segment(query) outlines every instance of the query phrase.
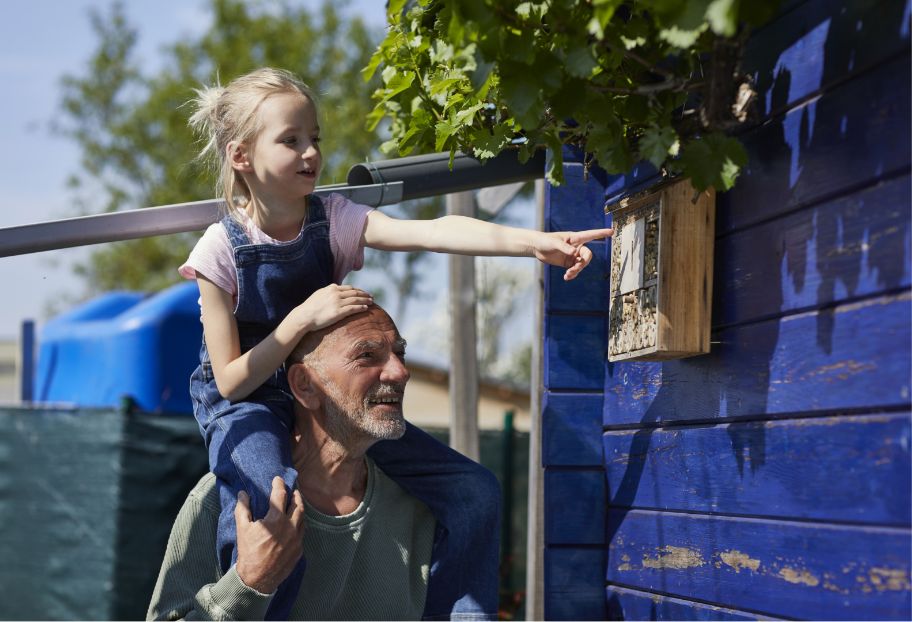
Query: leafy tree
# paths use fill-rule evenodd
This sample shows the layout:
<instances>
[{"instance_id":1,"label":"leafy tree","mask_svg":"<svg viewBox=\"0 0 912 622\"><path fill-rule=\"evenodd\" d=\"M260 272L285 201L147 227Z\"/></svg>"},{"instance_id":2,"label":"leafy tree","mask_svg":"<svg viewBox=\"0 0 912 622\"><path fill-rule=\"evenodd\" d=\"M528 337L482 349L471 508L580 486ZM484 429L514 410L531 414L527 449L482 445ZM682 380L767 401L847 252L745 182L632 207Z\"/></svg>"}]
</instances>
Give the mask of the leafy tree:
<instances>
[{"instance_id":1,"label":"leafy tree","mask_svg":"<svg viewBox=\"0 0 912 622\"><path fill-rule=\"evenodd\" d=\"M546 176L555 184L561 181L562 145L582 148L587 166L594 161L610 172L627 172L639 159L692 178L695 187L731 188L747 157L740 142L726 134L747 119L753 92L750 77L740 74L740 55L748 24L760 23L774 11L776 2L741 2L734 0L430 0L392 0L387 4L390 29L365 70L365 77L382 76L368 128L387 118L392 136L381 148L403 156L414 151L461 150L487 160L505 149L517 148L523 160L536 148L546 145L554 156Z\"/></svg>"},{"instance_id":2,"label":"leafy tree","mask_svg":"<svg viewBox=\"0 0 912 622\"><path fill-rule=\"evenodd\" d=\"M211 0L212 26L198 38L180 40L164 50L163 68L154 75L145 75L133 55L139 32L128 23L121 4L113 4L106 13L92 12L89 17L99 44L83 74L64 76L61 132L76 141L82 149L81 171L69 180L83 213L129 209L185 202L215 197L214 179L194 159L200 146L186 124L190 110L184 104L194 96L193 89L219 79L224 83L259 66L270 65L292 70L310 84L318 94L322 125L325 129L323 183L343 182L349 166L373 153L379 141L374 131L364 131L362 121L371 109L370 94L376 84L366 84L359 76L381 34L370 32L359 17L345 19L331 0L327 0L313 12L281 1L255 5L239 0ZM87 281L91 293L116 288L158 290L177 281L176 267L186 258L199 233L189 233L110 244L93 252L88 262L76 269Z\"/></svg>"}]
</instances>

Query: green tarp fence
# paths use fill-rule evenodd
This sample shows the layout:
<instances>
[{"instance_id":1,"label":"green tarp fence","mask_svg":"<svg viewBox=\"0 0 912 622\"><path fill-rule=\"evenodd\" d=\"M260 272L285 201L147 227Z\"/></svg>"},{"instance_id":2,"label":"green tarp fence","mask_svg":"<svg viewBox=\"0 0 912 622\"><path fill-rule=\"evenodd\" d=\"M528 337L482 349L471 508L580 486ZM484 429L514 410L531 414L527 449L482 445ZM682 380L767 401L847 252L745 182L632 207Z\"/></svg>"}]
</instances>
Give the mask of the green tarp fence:
<instances>
[{"instance_id":1,"label":"green tarp fence","mask_svg":"<svg viewBox=\"0 0 912 622\"><path fill-rule=\"evenodd\" d=\"M0 607L1 620L37 620L144 619L174 517L188 493L207 468L206 454L194 419L186 416L161 416L112 410L41 409L0 407ZM513 576L506 588L509 592L524 584L527 434L517 433L513 464ZM499 431L481 433L482 462L502 477L502 439ZM446 432L434 433L445 440Z\"/></svg>"}]
</instances>

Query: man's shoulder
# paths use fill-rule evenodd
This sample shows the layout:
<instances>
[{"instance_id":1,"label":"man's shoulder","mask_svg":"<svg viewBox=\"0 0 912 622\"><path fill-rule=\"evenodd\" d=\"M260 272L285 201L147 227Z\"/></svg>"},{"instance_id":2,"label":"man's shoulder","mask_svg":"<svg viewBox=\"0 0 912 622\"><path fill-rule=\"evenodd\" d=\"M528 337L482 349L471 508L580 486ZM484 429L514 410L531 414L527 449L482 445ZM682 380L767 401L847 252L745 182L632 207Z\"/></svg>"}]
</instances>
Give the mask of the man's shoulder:
<instances>
[{"instance_id":1,"label":"man's shoulder","mask_svg":"<svg viewBox=\"0 0 912 622\"><path fill-rule=\"evenodd\" d=\"M221 510L220 498L215 475L211 472L207 472L196 484L188 495L187 502L199 505L202 511L210 511L218 514Z\"/></svg>"}]
</instances>

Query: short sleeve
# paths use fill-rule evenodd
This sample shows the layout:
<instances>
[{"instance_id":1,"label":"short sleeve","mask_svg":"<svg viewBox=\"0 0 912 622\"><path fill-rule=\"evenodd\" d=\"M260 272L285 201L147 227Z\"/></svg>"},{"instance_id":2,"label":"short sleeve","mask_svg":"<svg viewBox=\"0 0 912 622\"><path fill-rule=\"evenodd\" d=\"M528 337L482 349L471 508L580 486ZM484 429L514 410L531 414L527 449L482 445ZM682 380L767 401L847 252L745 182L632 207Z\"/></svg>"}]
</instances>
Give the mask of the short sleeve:
<instances>
[{"instance_id":1,"label":"short sleeve","mask_svg":"<svg viewBox=\"0 0 912 622\"><path fill-rule=\"evenodd\" d=\"M190 254L186 262L179 267L178 271L185 279L195 279L201 274L221 288L236 298L237 294L237 278L233 251L225 229L219 222L209 226Z\"/></svg>"},{"instance_id":2,"label":"short sleeve","mask_svg":"<svg viewBox=\"0 0 912 622\"><path fill-rule=\"evenodd\" d=\"M373 208L353 202L340 194L332 194L327 202L329 207L328 214L330 225L330 244L334 259L334 282L339 283L352 271L362 269L364 258L364 248L362 242L367 216Z\"/></svg>"}]
</instances>

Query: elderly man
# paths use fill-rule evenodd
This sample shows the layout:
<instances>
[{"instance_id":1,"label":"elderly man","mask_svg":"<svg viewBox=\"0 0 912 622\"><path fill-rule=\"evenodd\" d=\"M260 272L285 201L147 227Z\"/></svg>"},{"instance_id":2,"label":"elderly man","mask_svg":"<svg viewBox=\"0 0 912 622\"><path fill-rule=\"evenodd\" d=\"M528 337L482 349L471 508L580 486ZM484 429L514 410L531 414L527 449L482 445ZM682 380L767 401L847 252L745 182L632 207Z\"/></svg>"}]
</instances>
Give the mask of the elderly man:
<instances>
[{"instance_id":1,"label":"elderly man","mask_svg":"<svg viewBox=\"0 0 912 622\"><path fill-rule=\"evenodd\" d=\"M293 460L299 475L291 501L280 478L274 480L270 511L262 521L252 521L246 496L242 493L235 510L238 538L238 561L223 576L214 552L220 501L213 474L206 475L191 492L176 520L147 616L152 619L263 619L273 593L303 553L308 565L292 615L293 619L493 619L496 613L499 498L497 483L489 471L478 477L480 467L450 449L441 455L455 483L447 502L453 507L428 508L376 467L370 455L385 454L384 463L412 493L441 482L425 481L394 442L406 432L401 399L410 374L403 362L405 344L391 318L379 307L373 306L326 329L307 335L290 357L287 372L295 402L296 428L293 439ZM435 547L463 547L472 553L473 565L465 568L429 567ZM453 520L473 521L477 542L451 542L435 514ZM467 469L473 470L473 478L454 477ZM440 597L455 590L461 597ZM471 491L458 482L472 481Z\"/></svg>"}]
</instances>

